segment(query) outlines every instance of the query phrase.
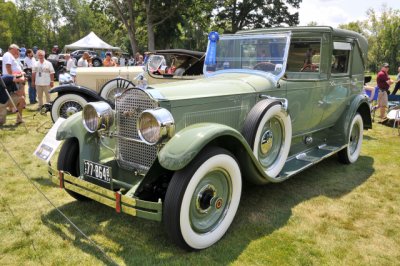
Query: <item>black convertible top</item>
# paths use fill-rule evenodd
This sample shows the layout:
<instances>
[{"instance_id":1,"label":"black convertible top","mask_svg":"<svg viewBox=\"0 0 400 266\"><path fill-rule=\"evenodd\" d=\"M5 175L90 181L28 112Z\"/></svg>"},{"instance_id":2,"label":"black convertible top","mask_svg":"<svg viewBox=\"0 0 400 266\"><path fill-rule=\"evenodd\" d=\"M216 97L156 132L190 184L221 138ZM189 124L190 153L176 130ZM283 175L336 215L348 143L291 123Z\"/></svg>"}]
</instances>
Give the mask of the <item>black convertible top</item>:
<instances>
[{"instance_id":1,"label":"black convertible top","mask_svg":"<svg viewBox=\"0 0 400 266\"><path fill-rule=\"evenodd\" d=\"M157 50L150 53L159 54L176 54L187 55L195 57L200 59L200 58L204 56L205 52L196 51L183 49L167 49L165 50Z\"/></svg>"}]
</instances>

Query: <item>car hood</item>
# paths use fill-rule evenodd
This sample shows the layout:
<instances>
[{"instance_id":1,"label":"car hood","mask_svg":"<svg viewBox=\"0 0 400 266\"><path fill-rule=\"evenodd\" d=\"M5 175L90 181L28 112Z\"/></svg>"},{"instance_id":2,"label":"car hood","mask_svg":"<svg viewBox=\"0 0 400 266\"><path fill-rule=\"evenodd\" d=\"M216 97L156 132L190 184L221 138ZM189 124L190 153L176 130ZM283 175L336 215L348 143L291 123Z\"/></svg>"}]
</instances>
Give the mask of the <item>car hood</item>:
<instances>
[{"instance_id":1,"label":"car hood","mask_svg":"<svg viewBox=\"0 0 400 266\"><path fill-rule=\"evenodd\" d=\"M226 73L202 79L192 80L150 85L147 90L156 100L175 100L192 99L240 94L253 93L275 87L273 82L261 76L252 74L234 73Z\"/></svg>"}]
</instances>

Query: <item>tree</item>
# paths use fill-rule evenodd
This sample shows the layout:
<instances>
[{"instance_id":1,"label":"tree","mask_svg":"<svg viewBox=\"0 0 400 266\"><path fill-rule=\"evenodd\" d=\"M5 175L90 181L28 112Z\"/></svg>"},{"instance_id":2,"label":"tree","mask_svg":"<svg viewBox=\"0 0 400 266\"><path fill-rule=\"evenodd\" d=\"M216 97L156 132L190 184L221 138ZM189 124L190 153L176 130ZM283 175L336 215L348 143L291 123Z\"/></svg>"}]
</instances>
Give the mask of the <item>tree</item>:
<instances>
[{"instance_id":1,"label":"tree","mask_svg":"<svg viewBox=\"0 0 400 266\"><path fill-rule=\"evenodd\" d=\"M226 1L218 1L216 11L215 20L217 27L225 32L234 33L239 30L286 25L290 26L297 25L299 22L298 11L293 14L289 13L288 4L295 8L299 8L299 5L303 0L288 0L284 1L280 0L228 0Z\"/></svg>"},{"instance_id":2,"label":"tree","mask_svg":"<svg viewBox=\"0 0 400 266\"><path fill-rule=\"evenodd\" d=\"M14 34L17 30L17 19L16 21L17 14L17 10L15 5L11 2L5 2L4 0L0 0L0 47L2 47L6 50L8 47L13 41Z\"/></svg>"}]
</instances>

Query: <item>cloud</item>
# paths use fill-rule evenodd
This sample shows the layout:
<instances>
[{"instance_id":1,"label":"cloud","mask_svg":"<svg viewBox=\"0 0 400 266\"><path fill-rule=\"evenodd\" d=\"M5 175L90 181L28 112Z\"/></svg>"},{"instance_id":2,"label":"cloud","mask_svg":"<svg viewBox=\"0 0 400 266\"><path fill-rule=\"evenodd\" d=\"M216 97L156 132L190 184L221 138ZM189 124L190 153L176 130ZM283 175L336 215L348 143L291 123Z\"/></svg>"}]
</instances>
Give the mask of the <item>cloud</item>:
<instances>
[{"instance_id":1,"label":"cloud","mask_svg":"<svg viewBox=\"0 0 400 266\"><path fill-rule=\"evenodd\" d=\"M306 25L313 21L319 25L323 25L336 27L340 24L348 23L352 21L362 20L366 19L366 11L369 7L368 6L371 2L377 4L371 0L307 0L300 3L299 15L300 21L300 25Z\"/></svg>"}]
</instances>

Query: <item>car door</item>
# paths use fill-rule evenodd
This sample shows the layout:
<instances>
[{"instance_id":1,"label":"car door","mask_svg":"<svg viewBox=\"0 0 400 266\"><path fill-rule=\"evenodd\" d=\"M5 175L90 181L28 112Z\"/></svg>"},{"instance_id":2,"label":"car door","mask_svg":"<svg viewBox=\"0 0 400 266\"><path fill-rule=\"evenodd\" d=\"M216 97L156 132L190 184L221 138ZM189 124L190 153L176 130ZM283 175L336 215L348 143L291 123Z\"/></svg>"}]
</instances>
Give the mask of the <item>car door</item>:
<instances>
[{"instance_id":1,"label":"car door","mask_svg":"<svg viewBox=\"0 0 400 266\"><path fill-rule=\"evenodd\" d=\"M353 43L345 40L334 40L332 45L331 68L331 72L330 79L327 85L324 89L324 94L320 101L320 105L323 110L323 114L320 126L323 127L327 127L333 125L341 115L345 109L350 99L351 93L350 67L351 61L351 55L353 48Z\"/></svg>"},{"instance_id":2,"label":"car door","mask_svg":"<svg viewBox=\"0 0 400 266\"><path fill-rule=\"evenodd\" d=\"M325 43L329 40L329 36L325 33L313 33L306 37L299 37L293 36L290 47L286 75L285 73L286 83L285 81L288 102L289 106L289 110L292 120L293 135L299 135L310 131L319 125L324 111L318 107L322 94L323 87L327 79L327 69L325 59L327 51Z\"/></svg>"}]
</instances>

